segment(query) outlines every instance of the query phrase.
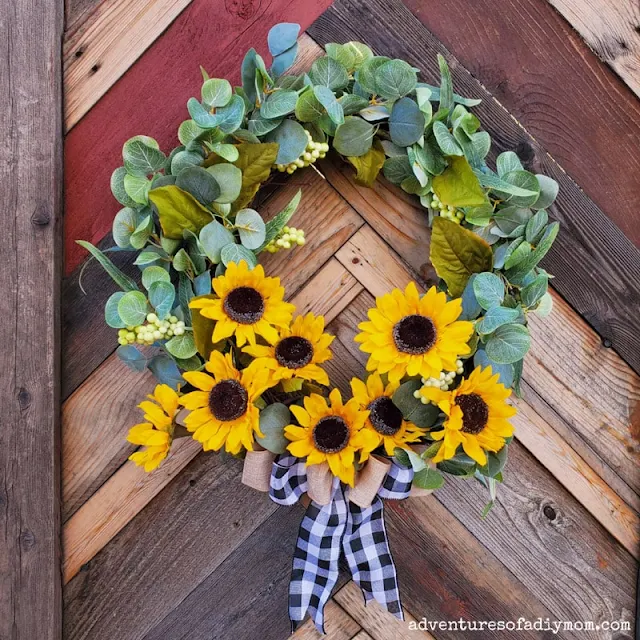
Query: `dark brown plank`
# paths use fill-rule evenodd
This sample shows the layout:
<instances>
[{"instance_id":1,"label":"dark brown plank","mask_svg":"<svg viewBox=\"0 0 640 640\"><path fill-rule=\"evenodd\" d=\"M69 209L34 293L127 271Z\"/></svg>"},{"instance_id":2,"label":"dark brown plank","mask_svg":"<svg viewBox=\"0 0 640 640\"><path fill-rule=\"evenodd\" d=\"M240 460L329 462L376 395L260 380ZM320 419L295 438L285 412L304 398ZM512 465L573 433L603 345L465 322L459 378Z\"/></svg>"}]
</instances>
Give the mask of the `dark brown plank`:
<instances>
[{"instance_id":1,"label":"dark brown plank","mask_svg":"<svg viewBox=\"0 0 640 640\"><path fill-rule=\"evenodd\" d=\"M406 0L405 4L416 16L496 99L517 118L532 135L563 167L636 246L640 246L640 226L637 221L640 202L640 154L637 143L640 132L640 102L619 77L598 58L571 26L558 14L547 0L507 0L498 4L490 0L455 0L451 2L426 4L418 0ZM624 51L620 44L603 35L599 46ZM605 25L612 16L603 13L604 5L597 13Z\"/></svg>"},{"instance_id":2,"label":"dark brown plank","mask_svg":"<svg viewBox=\"0 0 640 640\"><path fill-rule=\"evenodd\" d=\"M61 40L63 25L63 2L57 0L43 3L3 3L0 7L0 39L3 43L0 58L0 127L4 139L0 151L0 215L2 219L3 244L0 256L0 285L3 320L0 335L3 390L0 406L3 426L0 433L0 637L4 639L30 639L55 640L61 637L59 379L60 320L59 315L62 250L62 97Z\"/></svg>"},{"instance_id":3,"label":"dark brown plank","mask_svg":"<svg viewBox=\"0 0 640 640\"><path fill-rule=\"evenodd\" d=\"M240 484L241 462L230 457L201 453L183 472L68 584L65 588L64 636L66 640L101 640L141 638L159 623L229 556L277 507L268 497Z\"/></svg>"},{"instance_id":4,"label":"dark brown plank","mask_svg":"<svg viewBox=\"0 0 640 640\"><path fill-rule=\"evenodd\" d=\"M554 286L602 337L605 345L612 346L636 371L640 373L640 335L637 330L637 309L640 304L640 252L568 175L549 156L544 148L488 93L423 25L397 0L339 0L312 25L309 32L319 42L358 40L370 43L380 53L403 58L422 70L422 77L429 82L438 82L436 53L444 53L451 64L454 83L459 93L482 98L484 103L474 109L492 136L495 152L515 148L533 170L548 174L560 182L561 196L551 210L551 215L562 222L562 229L553 248L544 261L544 266L555 275Z\"/></svg>"}]
</instances>

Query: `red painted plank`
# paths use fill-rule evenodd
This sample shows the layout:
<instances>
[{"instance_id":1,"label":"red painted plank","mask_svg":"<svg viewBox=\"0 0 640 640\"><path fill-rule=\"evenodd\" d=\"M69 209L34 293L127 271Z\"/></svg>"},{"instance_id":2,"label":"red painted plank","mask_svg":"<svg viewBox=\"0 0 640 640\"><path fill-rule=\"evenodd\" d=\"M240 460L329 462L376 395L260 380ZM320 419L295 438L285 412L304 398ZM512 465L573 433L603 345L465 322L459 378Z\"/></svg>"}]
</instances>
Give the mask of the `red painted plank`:
<instances>
[{"instance_id":1,"label":"red painted plank","mask_svg":"<svg viewBox=\"0 0 640 640\"><path fill-rule=\"evenodd\" d=\"M109 182L112 171L122 164L121 151L123 142L133 135L144 134L154 137L166 152L178 144L177 127L181 121L188 118L186 103L189 97L199 95L201 80L199 65L203 65L212 76L225 77L238 84L240 64L247 49L254 47L267 58L266 36L271 25L284 21L300 23L303 31L331 4L331 0L307 0L300 2L285 0L244 0L233 2L195 0L169 28L69 133L65 140L65 271L68 275L86 256L86 251L74 243L76 239L85 239L97 243L110 230L113 217L119 208L110 191Z\"/></svg>"},{"instance_id":2,"label":"red painted plank","mask_svg":"<svg viewBox=\"0 0 640 640\"><path fill-rule=\"evenodd\" d=\"M426 3L421 0L404 0L405 4L416 16L502 105L511 112L636 246L640 247L640 229L638 214L640 206L640 156L638 145L640 134L640 103L629 89L587 46L580 37L546 0L456 0Z\"/></svg>"}]
</instances>

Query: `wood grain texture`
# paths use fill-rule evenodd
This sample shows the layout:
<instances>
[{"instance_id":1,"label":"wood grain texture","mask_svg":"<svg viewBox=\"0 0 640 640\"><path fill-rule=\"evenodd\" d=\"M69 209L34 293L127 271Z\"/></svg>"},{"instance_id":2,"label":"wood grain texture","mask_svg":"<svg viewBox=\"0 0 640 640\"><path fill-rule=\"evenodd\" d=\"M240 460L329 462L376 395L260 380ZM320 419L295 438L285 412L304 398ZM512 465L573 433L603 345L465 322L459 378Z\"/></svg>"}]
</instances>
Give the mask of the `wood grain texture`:
<instances>
[{"instance_id":1,"label":"wood grain texture","mask_svg":"<svg viewBox=\"0 0 640 640\"><path fill-rule=\"evenodd\" d=\"M505 483L499 487L499 502L486 519L477 517L487 500L486 490L477 482L450 481L435 495L487 549L497 556L512 574L529 588L535 597L551 610L554 619L592 620L597 624L605 620L630 620L634 609L636 564L631 556L607 534L591 516L570 496L568 491L540 466L525 449L517 444L509 450L509 460L506 467ZM608 640L613 637L610 631L595 630L580 636L588 639Z\"/></svg>"},{"instance_id":2,"label":"wood grain texture","mask_svg":"<svg viewBox=\"0 0 640 640\"><path fill-rule=\"evenodd\" d=\"M600 0L593 2L582 0L547 0L571 25L584 39L598 57L609 65L622 79L636 95L640 97L640 6L631 0Z\"/></svg>"},{"instance_id":3,"label":"wood grain texture","mask_svg":"<svg viewBox=\"0 0 640 640\"><path fill-rule=\"evenodd\" d=\"M8 640L33 638L56 640L61 637L60 522L60 440L59 435L60 283L62 260L62 69L60 45L63 26L63 2L54 1L43 3L3 3L0 7L0 87L0 129L4 138L0 153L0 214L4 239L0 256L0 285L3 321L0 331L2 378L0 452L0 637Z\"/></svg>"},{"instance_id":4,"label":"wood grain texture","mask_svg":"<svg viewBox=\"0 0 640 640\"><path fill-rule=\"evenodd\" d=\"M513 422L517 426L515 436L531 449L534 454L569 490L630 553L637 556L640 551L638 547L638 534L640 530L640 515L609 487L595 471L586 464L580 455L561 439L551 425L528 406L525 399L517 402L520 412ZM361 309L360 316L341 322L339 317L330 326L340 325L341 331L335 333L341 337L340 342L348 348L357 332L357 324L366 317L366 309L374 305L373 296L381 296L395 286L402 288L411 280L412 274L404 268L398 256L367 225L356 233L341 249L336 256L342 263L363 285L368 290L356 298L358 306L368 298L368 305ZM538 367L531 376L526 369L524 378L527 382L531 378L546 389L557 379ZM548 353L548 345L537 343L534 339L532 350L528 355L530 363L534 363L544 356L535 353ZM592 429L594 419L597 415L595 407L589 407L582 415L582 420L587 421ZM574 401L567 389L557 402L570 406ZM556 331L562 337L564 325L571 321L570 317L556 322ZM602 394L597 390L598 380L593 379L591 391L597 398ZM612 439L607 443L613 449L620 447L618 439ZM564 365L577 369L574 356ZM557 375L572 375L568 371ZM619 465L615 465L614 469L619 472ZM358 356L352 347L352 355Z\"/></svg>"},{"instance_id":5,"label":"wood grain texture","mask_svg":"<svg viewBox=\"0 0 640 640\"><path fill-rule=\"evenodd\" d=\"M387 55L402 57L422 70L422 77L429 82L438 82L436 53L445 54L451 64L454 83L460 93L483 99L483 103L474 109L492 136L494 152L516 148L527 165L534 170L551 176L559 182L561 195L550 213L562 223L562 229L554 246L544 261L544 266L555 275L554 286L603 338L603 343L614 346L618 352L636 371L640 373L640 337L637 331L637 309L640 304L640 252L549 155L543 147L487 91L399 1L338 0L314 23L309 32L318 42L358 40L373 43L376 50ZM625 162L632 162L630 154ZM537 108L536 113L547 113ZM487 9L485 13L498 13Z\"/></svg>"},{"instance_id":6,"label":"wood grain texture","mask_svg":"<svg viewBox=\"0 0 640 640\"><path fill-rule=\"evenodd\" d=\"M65 203L66 207L65 248L66 274L70 273L87 255L75 242L79 238L99 242L110 229L113 218L119 207L110 192L110 175L114 169L122 164L121 153L122 145L129 137L143 133L154 137L166 152L178 144L176 137L178 124L188 117L185 101L198 93L201 82L200 65L204 66L212 77L223 77L237 84L241 62L246 50L254 46L262 54L267 54L266 35L271 26L283 20L300 23L303 31L328 4L329 0L290 3L286 0L248 0L244 2L227 2L204 0L194 0L156 41L67 135L65 139ZM162 111L158 112L159 99L162 103Z\"/></svg>"},{"instance_id":7,"label":"wood grain texture","mask_svg":"<svg viewBox=\"0 0 640 640\"><path fill-rule=\"evenodd\" d=\"M350 640L358 635L362 630L360 625L351 617L347 611L343 608L332 598L327 603L324 609L325 629L325 634L321 634L315 627L310 617L304 622L291 636L293 640Z\"/></svg>"},{"instance_id":8,"label":"wood grain texture","mask_svg":"<svg viewBox=\"0 0 640 640\"><path fill-rule=\"evenodd\" d=\"M404 609L404 622L385 611L375 600L365 603L361 589L351 580L335 594L334 599L363 629L372 640L398 640L402 638L411 638L417 640L435 640L429 632L412 629L409 625L412 623L416 624L416 618Z\"/></svg>"},{"instance_id":9,"label":"wood grain texture","mask_svg":"<svg viewBox=\"0 0 640 640\"><path fill-rule=\"evenodd\" d=\"M163 32L189 4L192 0L145 0L134 2L127 0L108 0L98 4L86 19L65 34L63 53L65 96L65 124L67 131L73 127Z\"/></svg>"},{"instance_id":10,"label":"wood grain texture","mask_svg":"<svg viewBox=\"0 0 640 640\"><path fill-rule=\"evenodd\" d=\"M637 223L640 187L636 178L640 169L640 156L635 140L640 133L640 103L619 78L600 62L568 24L556 13L547 0L509 0L500 3L500 9L490 0L457 0L427 8L418 0L408 0L405 4L443 44L495 97L560 164L636 246L640 246L640 228ZM598 15L600 25L610 22L610 14L604 6L615 2L575 0L573 4L583 6L581 16ZM603 33L601 42L604 47L620 45L617 41ZM638 21L627 24L628 31L633 31ZM615 4L621 7L633 3L624 0ZM566 4L573 0L560 0Z\"/></svg>"},{"instance_id":11,"label":"wood grain texture","mask_svg":"<svg viewBox=\"0 0 640 640\"><path fill-rule=\"evenodd\" d=\"M277 508L269 498L241 484L242 462L229 456L199 455L154 501L152 508L142 510L125 530L72 580L65 590L64 630L66 640L105 640L115 638L142 638L164 619L168 613L182 602L193 589L226 560ZM248 578L246 571L235 580Z\"/></svg>"}]
</instances>

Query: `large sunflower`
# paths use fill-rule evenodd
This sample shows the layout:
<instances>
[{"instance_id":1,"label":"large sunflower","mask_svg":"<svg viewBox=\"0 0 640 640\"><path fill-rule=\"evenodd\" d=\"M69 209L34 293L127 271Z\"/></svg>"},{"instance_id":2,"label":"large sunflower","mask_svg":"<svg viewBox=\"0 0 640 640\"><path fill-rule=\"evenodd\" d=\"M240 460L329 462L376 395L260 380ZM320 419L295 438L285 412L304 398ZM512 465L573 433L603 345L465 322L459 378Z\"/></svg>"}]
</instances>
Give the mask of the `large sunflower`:
<instances>
[{"instance_id":1,"label":"large sunflower","mask_svg":"<svg viewBox=\"0 0 640 640\"><path fill-rule=\"evenodd\" d=\"M351 385L353 396L361 408L370 411L364 427L375 436L377 443L376 448L382 444L388 456L393 456L396 448L408 449L410 443L418 441L425 432L404 419L401 410L392 402L392 396L399 386L398 382L391 382L385 387L380 375L373 373L367 379L366 384L356 377L351 380Z\"/></svg>"},{"instance_id":2,"label":"large sunflower","mask_svg":"<svg viewBox=\"0 0 640 640\"><path fill-rule=\"evenodd\" d=\"M250 271L246 262L242 261L238 264L230 263L224 275L214 278L212 282L213 289L218 298L214 299L203 298L193 300L190 304L191 308L199 309L202 315L216 321L211 342L216 343L235 334L238 346L244 345L247 341L252 344L256 344L256 333L270 343L274 343L279 336L275 327L285 327L289 325L293 314L294 306L283 301L284 289L280 284L280 279L276 277L265 277L263 266L259 265Z\"/></svg>"},{"instance_id":3,"label":"large sunflower","mask_svg":"<svg viewBox=\"0 0 640 640\"><path fill-rule=\"evenodd\" d=\"M291 442L287 448L292 455L301 458L306 458L306 465L312 465L327 462L332 473L350 486L354 486L355 474L355 453L359 452L366 457L377 445L377 439L372 432L364 428L369 412L361 409L354 398L343 404L339 389L332 389L329 398L329 404L321 395L313 394L304 398L304 408L296 405L290 407L300 426L290 425L285 428L285 435Z\"/></svg>"},{"instance_id":4,"label":"large sunflower","mask_svg":"<svg viewBox=\"0 0 640 640\"><path fill-rule=\"evenodd\" d=\"M471 352L468 343L473 331L473 323L465 321L456 321L462 310L461 299L455 299L447 302L446 295L432 287L423 297L419 296L415 283L409 282L404 293L397 289L376 299L376 307L368 311L369 320L358 325L362 332L355 337L356 342L361 343L361 350L370 354L366 370L387 374L391 382L398 382L404 375L415 376L419 375L424 378L437 377L443 370L453 371L457 370L456 359Z\"/></svg>"},{"instance_id":5,"label":"large sunflower","mask_svg":"<svg viewBox=\"0 0 640 640\"><path fill-rule=\"evenodd\" d=\"M143 410L145 422L133 426L128 433L127 440L133 444L144 446L145 449L135 452L129 457L136 465L144 467L145 471L149 472L157 468L167 456L172 443L175 427L175 418L179 404L179 396L172 388L165 384L160 384L155 387L153 394L148 396L149 400L142 401L138 406Z\"/></svg>"},{"instance_id":6,"label":"large sunflower","mask_svg":"<svg viewBox=\"0 0 640 640\"><path fill-rule=\"evenodd\" d=\"M183 372L184 379L198 390L186 394L180 398L180 403L191 412L186 416L184 423L188 430L193 433L193 438L202 443L204 450L218 450L225 444L225 450L233 454L239 453L243 447L249 451L253 450L254 434L262 435L259 429L259 410L254 404L264 391L274 384L270 379L269 371L265 369L259 371L246 369L239 372L233 365L230 354L224 355L214 350L204 368L212 375L202 372Z\"/></svg>"},{"instance_id":7,"label":"large sunflower","mask_svg":"<svg viewBox=\"0 0 640 640\"><path fill-rule=\"evenodd\" d=\"M505 439L513 434L513 425L507 420L516 414L516 409L506 402L512 392L499 382L499 374L493 374L491 367L484 368L476 367L467 380L463 379L460 385L452 391L443 391L434 387L422 387L420 394L438 406L447 416L443 430L429 433L436 440L443 440L443 444L432 461L439 462L453 457L459 445L462 445L464 452L482 466L487 463L486 451L497 452L505 445Z\"/></svg>"},{"instance_id":8,"label":"large sunflower","mask_svg":"<svg viewBox=\"0 0 640 640\"><path fill-rule=\"evenodd\" d=\"M289 327L284 328L279 331L278 339L274 345L249 345L242 350L256 358L250 366L257 369L265 368L272 372L273 379L277 381L295 378L313 381L323 385L329 385L328 374L318 365L332 358L329 346L335 337L324 332L324 317L309 313L304 316L298 316Z\"/></svg>"}]
</instances>

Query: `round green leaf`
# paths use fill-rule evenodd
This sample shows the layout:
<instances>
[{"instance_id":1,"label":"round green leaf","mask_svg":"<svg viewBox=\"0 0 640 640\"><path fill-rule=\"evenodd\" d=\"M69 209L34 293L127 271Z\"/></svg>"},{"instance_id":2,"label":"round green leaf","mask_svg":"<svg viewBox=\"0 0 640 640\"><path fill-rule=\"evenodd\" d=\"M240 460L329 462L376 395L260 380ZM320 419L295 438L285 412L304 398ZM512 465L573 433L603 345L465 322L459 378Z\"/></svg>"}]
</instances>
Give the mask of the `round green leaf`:
<instances>
[{"instance_id":1,"label":"round green leaf","mask_svg":"<svg viewBox=\"0 0 640 640\"><path fill-rule=\"evenodd\" d=\"M264 242L266 234L266 229L264 221L258 212L252 209L249 208L238 211L235 220L235 227L238 231L242 245L248 249L255 250L262 246Z\"/></svg>"},{"instance_id":2,"label":"round green leaf","mask_svg":"<svg viewBox=\"0 0 640 640\"><path fill-rule=\"evenodd\" d=\"M276 163L281 164L288 164L294 161L303 154L308 142L308 138L304 127L299 123L291 119L285 119L279 126L268 134L265 139L268 142L273 142L278 143L279 147L276 159Z\"/></svg>"},{"instance_id":3,"label":"round green leaf","mask_svg":"<svg viewBox=\"0 0 640 640\"><path fill-rule=\"evenodd\" d=\"M163 354L152 357L147 366L159 383L166 384L176 390L179 385L184 385L184 381L174 360L166 355Z\"/></svg>"},{"instance_id":4,"label":"round green leaf","mask_svg":"<svg viewBox=\"0 0 640 640\"><path fill-rule=\"evenodd\" d=\"M188 331L181 335L173 337L163 345L169 353L177 358L184 360L190 358L196 354L197 352L192 332Z\"/></svg>"},{"instance_id":5,"label":"round green leaf","mask_svg":"<svg viewBox=\"0 0 640 640\"><path fill-rule=\"evenodd\" d=\"M553 306L553 299L550 293L546 292L542 297L535 311L538 316L543 317L547 317L551 313Z\"/></svg>"},{"instance_id":6,"label":"round green leaf","mask_svg":"<svg viewBox=\"0 0 640 640\"><path fill-rule=\"evenodd\" d=\"M120 345L116 351L118 356L128 367L137 372L141 372L144 371L147 365L147 358L133 345Z\"/></svg>"},{"instance_id":7,"label":"round green leaf","mask_svg":"<svg viewBox=\"0 0 640 640\"><path fill-rule=\"evenodd\" d=\"M112 173L110 185L112 193L116 199L125 207L130 207L135 206L135 202L127 193L124 186L124 178L127 174L125 167L119 167Z\"/></svg>"},{"instance_id":8,"label":"round green leaf","mask_svg":"<svg viewBox=\"0 0 640 640\"><path fill-rule=\"evenodd\" d=\"M507 151L498 155L496 162L496 166L498 174L501 178L513 171L523 170L523 167L517 155L512 151Z\"/></svg>"},{"instance_id":9,"label":"round green leaf","mask_svg":"<svg viewBox=\"0 0 640 640\"><path fill-rule=\"evenodd\" d=\"M420 399L414 396L415 391L421 388L422 384L420 380L409 380L401 385L394 394L392 399L394 403L402 413L404 418L421 428L427 428L432 426L440 415L440 410L436 405L429 403L423 404Z\"/></svg>"},{"instance_id":10,"label":"round green leaf","mask_svg":"<svg viewBox=\"0 0 640 640\"><path fill-rule=\"evenodd\" d=\"M222 264L226 267L233 262L238 264L243 260L245 261L250 269L253 269L258 263L255 253L242 245L234 244L229 244L222 248L221 255Z\"/></svg>"},{"instance_id":11,"label":"round green leaf","mask_svg":"<svg viewBox=\"0 0 640 640\"><path fill-rule=\"evenodd\" d=\"M145 136L135 136L124 143L123 148L123 155L124 165L128 173L134 175L144 177L162 169L165 161L166 157L159 149L158 143L152 138Z\"/></svg>"},{"instance_id":12,"label":"round green leaf","mask_svg":"<svg viewBox=\"0 0 640 640\"><path fill-rule=\"evenodd\" d=\"M267 39L269 51L273 57L281 54L295 45L297 40L301 25L293 23L280 23L273 26L269 31Z\"/></svg>"},{"instance_id":13,"label":"round green leaf","mask_svg":"<svg viewBox=\"0 0 640 640\"><path fill-rule=\"evenodd\" d=\"M190 119L181 123L178 130L178 138L182 145L188 145L205 132L206 130L199 127L194 120Z\"/></svg>"},{"instance_id":14,"label":"round green leaf","mask_svg":"<svg viewBox=\"0 0 640 640\"><path fill-rule=\"evenodd\" d=\"M228 134L232 133L241 126L245 113L245 103L241 96L237 95L234 95L228 105L219 108L216 114L220 119L218 125L221 131Z\"/></svg>"},{"instance_id":15,"label":"round green leaf","mask_svg":"<svg viewBox=\"0 0 640 640\"><path fill-rule=\"evenodd\" d=\"M108 299L105 305L105 320L107 325L113 328L123 328L128 325L120 318L118 311L118 304L120 300L126 293L120 291L111 295Z\"/></svg>"},{"instance_id":16,"label":"round green leaf","mask_svg":"<svg viewBox=\"0 0 640 640\"><path fill-rule=\"evenodd\" d=\"M260 413L259 424L263 437L256 436L257 442L263 447L269 451L276 454L280 454L284 453L289 442L284 433L284 428L291 423L291 417L289 409L283 404L279 403L267 405Z\"/></svg>"},{"instance_id":17,"label":"round green leaf","mask_svg":"<svg viewBox=\"0 0 640 640\"><path fill-rule=\"evenodd\" d=\"M383 167L383 173L386 179L395 184L399 184L412 175L412 168L406 153L403 155L390 157L385 160Z\"/></svg>"},{"instance_id":18,"label":"round green leaf","mask_svg":"<svg viewBox=\"0 0 640 640\"><path fill-rule=\"evenodd\" d=\"M540 194L538 198L531 206L534 209L538 210L545 209L552 205L558 195L559 187L558 183L548 176L537 174L536 178L539 184L540 190Z\"/></svg>"},{"instance_id":19,"label":"round green leaf","mask_svg":"<svg viewBox=\"0 0 640 640\"><path fill-rule=\"evenodd\" d=\"M261 137L272 131L282 123L282 118L268 119L262 117L259 109L255 109L250 116L247 124L250 134Z\"/></svg>"},{"instance_id":20,"label":"round green leaf","mask_svg":"<svg viewBox=\"0 0 640 640\"><path fill-rule=\"evenodd\" d=\"M417 82L417 75L413 68L407 63L401 60L391 60L379 66L375 72L375 85L377 93L386 99L395 100L399 99L410 93L416 88Z\"/></svg>"},{"instance_id":21,"label":"round green leaf","mask_svg":"<svg viewBox=\"0 0 640 640\"><path fill-rule=\"evenodd\" d=\"M511 364L516 362L524 357L530 348L530 336L526 327L519 324L509 324L499 327L487 342L485 348L487 356L499 364Z\"/></svg>"},{"instance_id":22,"label":"round green leaf","mask_svg":"<svg viewBox=\"0 0 640 640\"><path fill-rule=\"evenodd\" d=\"M230 83L225 79L213 79L213 78L204 82L202 86L202 102L210 108L213 107L222 107L228 104L232 96L232 88Z\"/></svg>"},{"instance_id":23,"label":"round green leaf","mask_svg":"<svg viewBox=\"0 0 640 640\"><path fill-rule=\"evenodd\" d=\"M340 89L344 87L348 84L349 78L346 69L336 60L327 56L324 56L315 60L311 67L309 75L314 85L321 85L327 87L332 90Z\"/></svg>"},{"instance_id":24,"label":"round green leaf","mask_svg":"<svg viewBox=\"0 0 640 640\"><path fill-rule=\"evenodd\" d=\"M224 143L217 143L213 144L209 144L208 147L210 151L218 155L229 162L235 162L239 156L239 152L236 146L232 144Z\"/></svg>"},{"instance_id":25,"label":"round green leaf","mask_svg":"<svg viewBox=\"0 0 640 640\"><path fill-rule=\"evenodd\" d=\"M414 100L405 97L397 101L393 106L389 120L389 129L392 142L401 147L406 147L415 143L422 137L424 131L425 119L423 114Z\"/></svg>"},{"instance_id":26,"label":"round green leaf","mask_svg":"<svg viewBox=\"0 0 640 640\"><path fill-rule=\"evenodd\" d=\"M199 236L200 245L209 259L215 264L221 262L221 251L225 246L235 242L234 234L223 225L217 221L213 221L203 227Z\"/></svg>"},{"instance_id":27,"label":"round green leaf","mask_svg":"<svg viewBox=\"0 0 640 640\"><path fill-rule=\"evenodd\" d=\"M500 382L508 388L511 388L514 378L514 372L512 364L499 364L490 359L483 349L479 349L474 356L474 366L485 368L490 366L494 375L497 373L500 375Z\"/></svg>"},{"instance_id":28,"label":"round green leaf","mask_svg":"<svg viewBox=\"0 0 640 640\"><path fill-rule=\"evenodd\" d=\"M354 116L345 117L345 122L337 128L332 146L341 154L345 156L361 156L368 152L371 147L375 130L373 126L361 118Z\"/></svg>"},{"instance_id":29,"label":"round green leaf","mask_svg":"<svg viewBox=\"0 0 640 640\"><path fill-rule=\"evenodd\" d=\"M153 230L153 219L151 215L147 215L138 225L129 238L129 242L132 247L136 249L142 249L145 245L149 237Z\"/></svg>"},{"instance_id":30,"label":"round green leaf","mask_svg":"<svg viewBox=\"0 0 640 640\"><path fill-rule=\"evenodd\" d=\"M312 88L309 88L298 96L295 108L295 115L298 120L302 122L315 122L324 115L325 109L316 97Z\"/></svg>"},{"instance_id":31,"label":"round green leaf","mask_svg":"<svg viewBox=\"0 0 640 640\"><path fill-rule=\"evenodd\" d=\"M240 194L242 183L242 171L234 165L229 163L220 163L210 167L206 170L214 177L220 189L220 193L215 200L217 203L228 204L234 202Z\"/></svg>"},{"instance_id":32,"label":"round green leaf","mask_svg":"<svg viewBox=\"0 0 640 640\"><path fill-rule=\"evenodd\" d=\"M159 319L163 320L169 315L174 303L176 294L174 285L170 282L160 280L156 280L149 286L149 300Z\"/></svg>"},{"instance_id":33,"label":"round green leaf","mask_svg":"<svg viewBox=\"0 0 640 640\"><path fill-rule=\"evenodd\" d=\"M170 282L170 275L166 269L160 266L148 266L142 272L142 282L145 289L149 290L153 282L160 281Z\"/></svg>"},{"instance_id":34,"label":"round green leaf","mask_svg":"<svg viewBox=\"0 0 640 640\"><path fill-rule=\"evenodd\" d=\"M124 294L119 300L117 306L117 310L118 314L126 326L136 326L142 324L146 318L148 306L146 297L142 292L136 291L131 291Z\"/></svg>"},{"instance_id":35,"label":"round green leaf","mask_svg":"<svg viewBox=\"0 0 640 640\"><path fill-rule=\"evenodd\" d=\"M390 61L389 57L380 56L376 56L365 60L361 65L356 74L356 79L359 85L369 94L373 94L377 93L376 78L377 70L384 64Z\"/></svg>"},{"instance_id":36,"label":"round green leaf","mask_svg":"<svg viewBox=\"0 0 640 640\"><path fill-rule=\"evenodd\" d=\"M486 313L476 324L476 331L481 335L487 335L493 333L498 327L515 322L520 316L520 309L515 309L498 306L492 306Z\"/></svg>"},{"instance_id":37,"label":"round green leaf","mask_svg":"<svg viewBox=\"0 0 640 640\"><path fill-rule=\"evenodd\" d=\"M504 180L510 184L518 188L533 192L533 195L527 196L513 196L509 198L510 204L514 204L523 207L527 207L533 205L539 199L540 191L540 184L536 176L528 171L520 170L515 170L504 175Z\"/></svg>"},{"instance_id":38,"label":"round green leaf","mask_svg":"<svg viewBox=\"0 0 640 640\"><path fill-rule=\"evenodd\" d=\"M313 90L316 98L326 110L329 117L337 126L344 122L344 114L342 106L337 100L332 90L324 86L315 86Z\"/></svg>"},{"instance_id":39,"label":"round green leaf","mask_svg":"<svg viewBox=\"0 0 640 640\"><path fill-rule=\"evenodd\" d=\"M477 301L483 309L487 310L494 306L498 306L504 301L505 290L503 281L495 274L487 272L477 274L473 282L473 288Z\"/></svg>"},{"instance_id":40,"label":"round green leaf","mask_svg":"<svg viewBox=\"0 0 640 640\"><path fill-rule=\"evenodd\" d=\"M191 151L183 150L176 153L173 157L171 163L171 174L176 176L185 168L191 166L198 166L203 162L203 157L198 153Z\"/></svg>"},{"instance_id":41,"label":"round green leaf","mask_svg":"<svg viewBox=\"0 0 640 640\"><path fill-rule=\"evenodd\" d=\"M444 155L453 156L463 156L464 154L458 143L445 124L440 121L433 122L433 132L439 147Z\"/></svg>"},{"instance_id":42,"label":"round green leaf","mask_svg":"<svg viewBox=\"0 0 640 640\"><path fill-rule=\"evenodd\" d=\"M127 194L136 204L148 204L148 194L151 187L151 181L144 176L131 175L128 172L123 179L124 188Z\"/></svg>"},{"instance_id":43,"label":"round green leaf","mask_svg":"<svg viewBox=\"0 0 640 640\"><path fill-rule=\"evenodd\" d=\"M260 115L266 119L271 119L281 117L289 114L294 111L298 99L298 95L296 91L282 90L277 90L270 94L260 108Z\"/></svg>"},{"instance_id":44,"label":"round green leaf","mask_svg":"<svg viewBox=\"0 0 640 640\"><path fill-rule=\"evenodd\" d=\"M127 207L120 210L115 216L112 227L112 232L113 238L117 246L123 248L130 248L130 238L132 234L136 229L140 222L138 213L132 208Z\"/></svg>"},{"instance_id":45,"label":"round green leaf","mask_svg":"<svg viewBox=\"0 0 640 640\"><path fill-rule=\"evenodd\" d=\"M176 181L176 186L194 196L201 204L208 205L219 197L221 190L220 186L213 174L206 169L199 166L190 166L183 169L177 174Z\"/></svg>"}]
</instances>

